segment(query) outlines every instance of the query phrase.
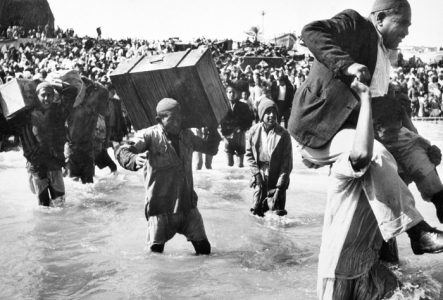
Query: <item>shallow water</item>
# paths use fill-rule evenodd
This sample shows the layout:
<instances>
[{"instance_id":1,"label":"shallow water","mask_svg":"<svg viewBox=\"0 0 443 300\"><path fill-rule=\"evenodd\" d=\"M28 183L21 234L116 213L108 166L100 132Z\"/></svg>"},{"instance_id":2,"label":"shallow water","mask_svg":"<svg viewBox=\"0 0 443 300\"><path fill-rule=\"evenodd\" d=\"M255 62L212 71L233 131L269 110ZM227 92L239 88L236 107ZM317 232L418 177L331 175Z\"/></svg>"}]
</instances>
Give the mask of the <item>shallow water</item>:
<instances>
[{"instance_id":1,"label":"shallow water","mask_svg":"<svg viewBox=\"0 0 443 300\"><path fill-rule=\"evenodd\" d=\"M0 299L185 299L189 298L218 299L316 299L316 269L325 199L327 169L309 170L296 160L289 190L287 204L288 216L281 218L268 216L264 219L251 216L248 209L252 191L248 188L249 170L226 167L222 147L220 153L214 159L213 170L194 171L196 192L199 196L199 207L204 219L207 233L213 248L213 254L209 256L195 256L191 244L182 236L176 235L166 246L164 255L152 254L145 249L145 237L146 223L143 212L143 198L144 192L141 172L132 172L121 169L114 175L107 170L98 170L94 184L85 185L66 179L67 200L65 208L40 209L34 196L29 190L25 165L21 152L0 153ZM406 286L391 299L419 299L426 296L430 299L441 299L440 290L443 283L443 254L415 256L410 249L407 238L404 234L398 239L401 264L397 272ZM443 123L417 123L418 131L443 149ZM431 225L439 225L432 206L420 200L414 185L410 187L417 198L417 206Z\"/></svg>"}]
</instances>

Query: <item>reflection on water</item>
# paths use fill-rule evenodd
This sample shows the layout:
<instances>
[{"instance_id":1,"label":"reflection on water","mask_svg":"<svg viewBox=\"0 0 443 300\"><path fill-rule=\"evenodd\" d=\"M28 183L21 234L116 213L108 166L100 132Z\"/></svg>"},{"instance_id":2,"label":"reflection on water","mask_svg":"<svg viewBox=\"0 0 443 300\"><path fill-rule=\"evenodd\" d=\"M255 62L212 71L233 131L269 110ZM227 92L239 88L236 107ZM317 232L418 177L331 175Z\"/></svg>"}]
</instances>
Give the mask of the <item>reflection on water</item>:
<instances>
[{"instance_id":1,"label":"reflection on water","mask_svg":"<svg viewBox=\"0 0 443 300\"><path fill-rule=\"evenodd\" d=\"M189 299L193 298L220 299L316 299L316 272L325 200L327 169L309 170L296 160L287 199L288 215L282 218L268 215L264 219L249 215L251 192L248 186L250 173L247 169L225 167L225 158L222 152L214 158L213 170L195 171L195 185L208 236L213 246L213 254L208 257L194 255L193 246L182 236L177 236L166 244L164 255L152 254L144 248L146 224L143 212L144 191L141 172L135 173L119 169L117 175L109 174L107 170L98 170L95 184L85 185L66 179L67 201L65 208L47 209L37 207L37 200L29 191L24 161L20 152L0 153L0 261L0 299ZM405 285L389 299L439 299L443 276L443 254L415 256L410 249L406 235L398 238L401 266L395 270ZM443 149L443 124L417 123L419 131ZM420 200L415 186L411 186L419 209L433 226L438 225L433 206Z\"/></svg>"}]
</instances>

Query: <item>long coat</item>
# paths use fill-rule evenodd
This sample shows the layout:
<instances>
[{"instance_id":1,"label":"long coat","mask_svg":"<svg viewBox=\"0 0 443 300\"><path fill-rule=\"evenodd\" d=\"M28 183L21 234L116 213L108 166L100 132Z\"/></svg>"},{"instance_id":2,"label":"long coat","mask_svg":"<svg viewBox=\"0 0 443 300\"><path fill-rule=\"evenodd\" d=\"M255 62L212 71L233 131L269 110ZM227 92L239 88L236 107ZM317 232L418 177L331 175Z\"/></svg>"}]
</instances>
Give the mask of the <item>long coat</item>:
<instances>
[{"instance_id":1,"label":"long coat","mask_svg":"<svg viewBox=\"0 0 443 300\"><path fill-rule=\"evenodd\" d=\"M272 149L270 161L268 183L268 189L278 188L286 190L289 184L289 176L292 170L293 164L292 147L291 138L288 132L279 125L275 126L274 130L276 137L275 147ZM262 123L258 123L251 127L248 138L245 157L246 156L252 175L256 175L260 172L258 164L259 150L260 145L259 144L261 134L264 129Z\"/></svg>"},{"instance_id":2,"label":"long coat","mask_svg":"<svg viewBox=\"0 0 443 300\"><path fill-rule=\"evenodd\" d=\"M359 99L351 90L349 86L353 78L343 74L346 68L355 62L367 66L372 77L375 68L377 57L378 34L373 24L354 10L345 10L331 19L312 22L304 27L302 33L302 39L313 54L315 59L308 78L297 91L294 98L288 130L299 143L312 148L320 148L329 142L332 138L346 123L357 119L359 107Z\"/></svg>"},{"instance_id":3,"label":"long coat","mask_svg":"<svg viewBox=\"0 0 443 300\"><path fill-rule=\"evenodd\" d=\"M157 124L148 128L138 131L134 137L134 146L125 145L120 147L116 153L116 157L121 166L129 170L135 171L140 168L136 165L136 154L147 152L148 163L144 166L144 180L146 192L146 209L147 216L151 216L165 214L171 214L181 212L188 212L197 206L197 196L194 190L192 171L192 157L194 151L215 155L218 150L218 146L221 139L218 133L210 134L207 141L195 135L188 129L183 130L179 136L179 154L174 148L166 133L161 125Z\"/></svg>"}]
</instances>

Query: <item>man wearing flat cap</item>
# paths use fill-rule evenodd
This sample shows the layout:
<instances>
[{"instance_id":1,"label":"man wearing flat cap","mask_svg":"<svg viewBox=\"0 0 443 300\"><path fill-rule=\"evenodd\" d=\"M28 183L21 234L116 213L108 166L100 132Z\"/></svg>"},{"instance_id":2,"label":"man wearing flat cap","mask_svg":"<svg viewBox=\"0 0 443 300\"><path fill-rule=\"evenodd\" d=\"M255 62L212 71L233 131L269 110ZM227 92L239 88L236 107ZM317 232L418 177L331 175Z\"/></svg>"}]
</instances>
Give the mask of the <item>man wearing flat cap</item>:
<instances>
[{"instance_id":1,"label":"man wearing flat cap","mask_svg":"<svg viewBox=\"0 0 443 300\"><path fill-rule=\"evenodd\" d=\"M353 10L346 10L327 20L315 21L305 26L302 32L302 39L315 58L308 78L295 94L288 129L298 144L298 148L306 165L315 167L329 165L335 162L338 156L350 150L355 136L355 131L360 109L360 99L349 87L355 78L367 85L374 100L385 97L388 93L390 60L402 39L408 34L408 29L411 24L411 9L407 0L376 0L367 19ZM396 167L395 160L382 145L378 144L373 150L374 156L369 165L355 165L354 171L359 171L367 167L363 184L363 191L370 200L369 204L376 220L382 237L386 241L406 231L410 237L412 250L416 254L443 252L443 232L429 227L415 207L413 196L402 181L395 179L398 184L394 186L386 184L391 167ZM348 292L369 278L358 277L352 267L353 263L363 264L355 259L361 254L362 248L349 242L337 246L335 255L331 250L330 258L339 258L333 263L319 261L319 296L323 299L329 298L324 293L333 290L335 299L354 299L351 294L344 298L333 288L328 290L327 282L336 287L340 285L344 291ZM382 245L368 244L366 251L377 251ZM366 260L368 270L377 262ZM366 286L376 283L368 281ZM327 209L326 214L335 212ZM383 289L378 291L382 297ZM356 222L359 217L354 215ZM349 214L355 213L350 209ZM335 237L322 237L326 239Z\"/></svg>"},{"instance_id":2,"label":"man wearing flat cap","mask_svg":"<svg viewBox=\"0 0 443 300\"><path fill-rule=\"evenodd\" d=\"M207 140L194 135L191 130L182 128L182 121L183 117L179 102L170 98L164 98L156 106L158 124L136 132L133 146L125 145L116 150L116 157L121 166L129 170L136 171L143 167L146 192L145 205L145 213L148 223L147 244L153 252L163 252L165 243L177 233L183 234L192 244L197 254L210 254L211 247L206 235L202 217L197 207L197 195L193 189L192 156L194 151L215 155L221 138L216 129L209 129Z\"/></svg>"}]
</instances>

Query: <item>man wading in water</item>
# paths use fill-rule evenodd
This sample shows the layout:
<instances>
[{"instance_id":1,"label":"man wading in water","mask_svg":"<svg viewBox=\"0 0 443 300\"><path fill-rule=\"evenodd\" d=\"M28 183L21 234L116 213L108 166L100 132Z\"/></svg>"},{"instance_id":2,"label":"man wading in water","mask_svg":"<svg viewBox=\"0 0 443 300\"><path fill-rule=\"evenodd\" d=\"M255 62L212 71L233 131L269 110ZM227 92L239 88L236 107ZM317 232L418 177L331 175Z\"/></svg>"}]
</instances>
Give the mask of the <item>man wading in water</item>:
<instances>
[{"instance_id":1,"label":"man wading in water","mask_svg":"<svg viewBox=\"0 0 443 300\"><path fill-rule=\"evenodd\" d=\"M116 158L125 169L136 171L143 167L146 190L146 214L148 221L148 230L147 239L148 245L153 252L163 252L165 243L177 233L185 235L192 243L197 254L210 254L211 246L206 235L202 217L197 207L197 196L193 187L192 160L193 151L197 151L212 155L217 153L221 138L216 129L209 129L208 139L203 139L193 134L190 129L182 129L182 115L180 105L175 99L165 98L158 103L156 108L158 124L142 130L136 133L134 146L125 145L116 150Z\"/></svg>"}]
</instances>

